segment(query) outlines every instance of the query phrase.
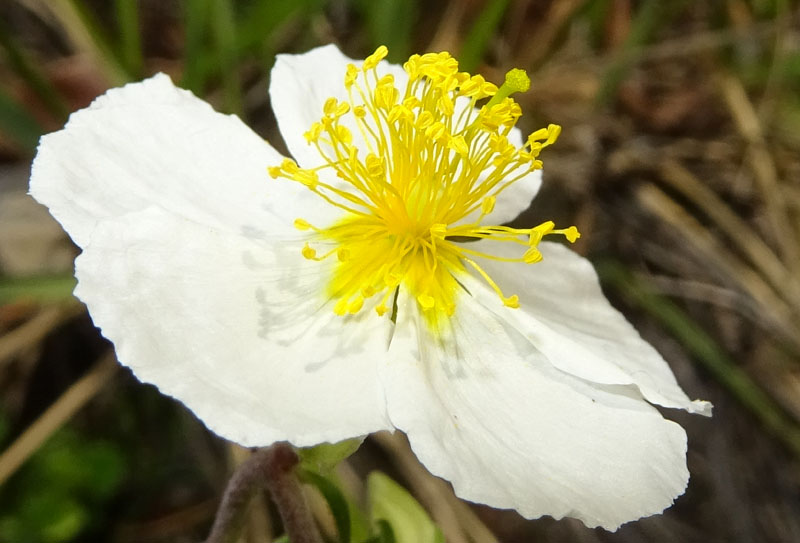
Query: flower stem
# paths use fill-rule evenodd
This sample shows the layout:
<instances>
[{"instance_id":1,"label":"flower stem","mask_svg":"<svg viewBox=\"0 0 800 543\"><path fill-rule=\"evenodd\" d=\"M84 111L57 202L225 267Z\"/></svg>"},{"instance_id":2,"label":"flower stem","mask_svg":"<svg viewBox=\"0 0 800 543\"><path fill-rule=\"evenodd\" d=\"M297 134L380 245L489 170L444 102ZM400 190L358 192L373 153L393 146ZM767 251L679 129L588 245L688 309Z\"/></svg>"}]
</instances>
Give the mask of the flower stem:
<instances>
[{"instance_id":1,"label":"flower stem","mask_svg":"<svg viewBox=\"0 0 800 543\"><path fill-rule=\"evenodd\" d=\"M242 528L244 518L252 498L259 489L265 488L269 491L283 521L284 527L292 543L323 543L304 497L301 486L293 470L299 461L298 456L288 443L276 443L269 447L257 450L236 471L229 482L220 505L210 534L205 543L235 543Z\"/></svg>"}]
</instances>

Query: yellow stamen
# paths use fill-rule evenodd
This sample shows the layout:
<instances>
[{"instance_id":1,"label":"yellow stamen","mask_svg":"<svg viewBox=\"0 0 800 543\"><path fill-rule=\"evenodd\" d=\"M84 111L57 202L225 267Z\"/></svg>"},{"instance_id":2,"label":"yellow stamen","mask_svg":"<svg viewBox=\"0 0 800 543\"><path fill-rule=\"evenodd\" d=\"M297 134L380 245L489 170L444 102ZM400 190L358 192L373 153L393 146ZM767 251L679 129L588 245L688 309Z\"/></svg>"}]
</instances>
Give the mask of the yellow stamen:
<instances>
[{"instance_id":1,"label":"yellow stamen","mask_svg":"<svg viewBox=\"0 0 800 543\"><path fill-rule=\"evenodd\" d=\"M395 79L379 66L389 51L382 45L360 65L348 65L344 80L348 100L327 99L319 122L313 123L304 137L322 155L323 166L305 170L288 158L279 166L269 168L269 175L297 181L343 212L342 220L321 229L298 217L294 228L311 233L309 239L335 247L320 257L307 242L302 249L303 257L317 261L338 255L328 289L337 315L357 314L374 296L376 301L369 304L380 316L389 312L398 288L407 290L432 326L455 311L458 296L465 292L457 278L472 268L510 309L519 307L518 295L506 296L500 287L476 261L476 257L504 262L533 264L544 258L538 246L544 236L560 234L572 243L581 236L574 226L558 230L550 220L530 229L481 224L495 208L498 194L542 166L538 153L557 140L561 128L554 124L534 132L520 149L510 143L508 136L522 111L511 95L529 89L530 80L523 70L511 70L500 89L483 78L458 71L458 63L447 53L414 55L403 65L409 79L404 88L397 88ZM474 245L457 242L463 238L484 239L520 245L519 257L501 257L473 249ZM345 118L358 129L355 134L340 121ZM362 140L360 144L353 143L356 135ZM489 98L483 106L476 102Z\"/></svg>"}]
</instances>

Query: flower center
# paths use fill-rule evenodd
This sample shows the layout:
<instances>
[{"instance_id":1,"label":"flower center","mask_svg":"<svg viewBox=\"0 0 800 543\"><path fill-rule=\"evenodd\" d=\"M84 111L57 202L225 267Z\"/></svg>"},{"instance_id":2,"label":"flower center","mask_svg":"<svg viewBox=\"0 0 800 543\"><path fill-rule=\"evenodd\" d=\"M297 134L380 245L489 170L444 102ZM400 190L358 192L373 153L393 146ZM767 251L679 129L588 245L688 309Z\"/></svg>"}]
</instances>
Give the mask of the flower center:
<instances>
[{"instance_id":1,"label":"flower center","mask_svg":"<svg viewBox=\"0 0 800 543\"><path fill-rule=\"evenodd\" d=\"M546 234L562 234L572 243L581 235L574 226L558 231L550 221L528 229L481 224L494 208L496 197L506 188L542 166L538 153L557 139L561 128L555 124L534 132L520 148L509 142L509 134L522 112L510 94L527 90L530 82L523 70L511 70L500 89L480 76L458 71L458 62L447 53L414 55L402 66L409 77L404 90L397 89L392 74L380 76L376 67L388 52L382 45L358 67L348 64L344 84L348 98L344 102L331 97L325 103L321 120L313 124L304 136L325 161L317 168L303 169L290 159L269 169L270 175L297 181L344 212L341 221L320 228L303 219L295 220L295 228L310 232L312 245L330 247L321 255L307 242L301 253L311 260L337 259L328 293L336 300L334 311L340 315L359 313L366 300L378 295L377 312L381 316L390 309L399 286L409 290L430 322L453 313L458 295L463 289L457 278L472 267L510 308L519 307L517 295L507 296L475 260L475 256L510 262L535 263L543 258L536 246ZM456 240L484 238L521 245L519 258L502 258L471 249L470 245ZM320 176L320 171L331 171L336 175ZM477 103L489 98L480 108Z\"/></svg>"}]
</instances>

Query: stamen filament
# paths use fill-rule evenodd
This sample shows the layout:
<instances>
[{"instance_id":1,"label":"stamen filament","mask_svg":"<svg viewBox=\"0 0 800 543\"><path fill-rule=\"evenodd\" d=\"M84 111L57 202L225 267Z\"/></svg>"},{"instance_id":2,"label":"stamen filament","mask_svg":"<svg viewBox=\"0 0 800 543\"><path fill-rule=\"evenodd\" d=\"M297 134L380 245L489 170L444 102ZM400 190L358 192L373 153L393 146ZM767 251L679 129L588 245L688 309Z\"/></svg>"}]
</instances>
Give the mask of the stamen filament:
<instances>
[{"instance_id":1,"label":"stamen filament","mask_svg":"<svg viewBox=\"0 0 800 543\"><path fill-rule=\"evenodd\" d=\"M408 77L404 88L397 89L395 78L380 65L388 52L382 45L359 66L348 64L344 80L348 100L327 99L322 116L304 135L325 162L320 166L304 170L288 158L279 166L269 168L270 175L300 183L343 212L342 220L320 228L298 217L294 227L309 234L302 251L304 257L318 262L337 255L329 290L336 315L358 314L371 298L377 296L376 313L385 315L395 303L397 288L407 289L434 328L437 320L454 313L457 297L465 292L457 278L472 268L511 309L519 306L518 296L505 296L500 287L473 258L483 258L507 263L532 264L543 258L537 246L545 235L563 235L571 244L581 236L574 226L558 230L548 221L530 229L481 224L494 212L496 200L506 189L541 167L539 152L556 141L561 129L555 124L533 132L519 149L507 139L522 112L511 96L529 89L530 80L523 70L510 70L500 89L480 76L459 72L457 62L447 53L413 55L403 66ZM471 248L469 243L457 243L457 237L512 243L521 249L518 257L498 256ZM365 145L358 149L351 132L340 120L349 115ZM313 244L333 244L333 248L318 256ZM332 185L325 173L334 174L343 184Z\"/></svg>"}]
</instances>

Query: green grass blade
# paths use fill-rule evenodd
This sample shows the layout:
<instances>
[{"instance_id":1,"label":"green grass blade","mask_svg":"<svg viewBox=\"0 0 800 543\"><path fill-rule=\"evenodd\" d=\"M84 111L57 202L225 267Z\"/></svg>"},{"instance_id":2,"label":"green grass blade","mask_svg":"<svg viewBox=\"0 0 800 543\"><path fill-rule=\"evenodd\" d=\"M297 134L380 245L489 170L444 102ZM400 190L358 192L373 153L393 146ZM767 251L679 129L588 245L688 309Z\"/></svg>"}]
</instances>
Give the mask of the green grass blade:
<instances>
[{"instance_id":1,"label":"green grass blade","mask_svg":"<svg viewBox=\"0 0 800 543\"><path fill-rule=\"evenodd\" d=\"M239 54L254 50L262 50L272 42L272 37L276 30L286 23L293 19L301 17L308 18L322 10L324 3L320 0L274 0L267 2L255 0L245 6L242 16L237 29L237 38Z\"/></svg>"},{"instance_id":2,"label":"green grass blade","mask_svg":"<svg viewBox=\"0 0 800 543\"><path fill-rule=\"evenodd\" d=\"M745 407L753 413L775 437L784 442L796 455L800 456L800 426L788 416L775 400L760 388L741 367L737 365L711 337L679 307L668 299L653 292L644 281L637 278L617 262L607 261L600 263L597 267L600 276L625 298L630 303L643 309L653 317L692 354L695 360L738 400Z\"/></svg>"},{"instance_id":3,"label":"green grass blade","mask_svg":"<svg viewBox=\"0 0 800 543\"><path fill-rule=\"evenodd\" d=\"M202 59L206 58L206 45L204 39L206 34L211 13L211 7L210 0L184 0L183 4L185 32L184 69L181 86L190 90L198 95L202 95L205 81Z\"/></svg>"},{"instance_id":4,"label":"green grass blade","mask_svg":"<svg viewBox=\"0 0 800 543\"><path fill-rule=\"evenodd\" d=\"M120 53L121 59L128 72L137 78L143 76L143 66L144 64L142 52L140 22L139 15L138 0L115 0L116 14L119 27L120 39Z\"/></svg>"},{"instance_id":5,"label":"green grass blade","mask_svg":"<svg viewBox=\"0 0 800 543\"><path fill-rule=\"evenodd\" d=\"M649 42L658 29L666 25L681 12L687 4L687 0L677 0L673 2L665 2L661 0L647 0L642 3L632 21L630 31L619 53L606 71L602 79L602 84L597 96L598 103L604 104L610 102L614 97L619 86L638 60L644 45Z\"/></svg>"},{"instance_id":6,"label":"green grass blade","mask_svg":"<svg viewBox=\"0 0 800 543\"><path fill-rule=\"evenodd\" d=\"M459 57L459 66L466 71L472 71L476 69L488 48L489 42L496 32L509 5L509 0L489 0L475 20L462 45Z\"/></svg>"},{"instance_id":7,"label":"green grass blade","mask_svg":"<svg viewBox=\"0 0 800 543\"><path fill-rule=\"evenodd\" d=\"M51 0L46 5L62 26L76 47L95 61L109 82L114 85L120 85L130 80L130 76L127 72L112 48L108 39L95 18L83 3L76 0Z\"/></svg>"},{"instance_id":8,"label":"green grass blade","mask_svg":"<svg viewBox=\"0 0 800 543\"><path fill-rule=\"evenodd\" d=\"M36 148L39 138L44 130L39 124L23 107L18 104L0 88L0 129L21 147L25 150L32 153Z\"/></svg>"},{"instance_id":9,"label":"green grass blade","mask_svg":"<svg viewBox=\"0 0 800 543\"><path fill-rule=\"evenodd\" d=\"M23 300L31 300L39 302L55 302L62 301L72 298L72 293L77 283L76 279L72 276L55 276L52 277L0 278L0 304Z\"/></svg>"},{"instance_id":10,"label":"green grass blade","mask_svg":"<svg viewBox=\"0 0 800 543\"><path fill-rule=\"evenodd\" d=\"M401 62L407 59L410 53L411 39L411 34L417 19L418 9L418 0L367 0L364 4L365 12L374 50L378 45L385 45L389 51L388 59L393 62Z\"/></svg>"},{"instance_id":11,"label":"green grass blade","mask_svg":"<svg viewBox=\"0 0 800 543\"><path fill-rule=\"evenodd\" d=\"M8 62L15 73L28 84L41 100L50 113L60 120L66 120L69 111L60 94L52 85L23 48L19 46L2 20L0 20L0 45L6 52Z\"/></svg>"},{"instance_id":12,"label":"green grass blade","mask_svg":"<svg viewBox=\"0 0 800 543\"><path fill-rule=\"evenodd\" d=\"M222 79L224 98L224 109L230 113L242 114L242 94L239 80L236 32L236 25L234 17L234 8L231 0L213 0L213 15L211 19L211 23L217 55L218 67Z\"/></svg>"}]
</instances>

